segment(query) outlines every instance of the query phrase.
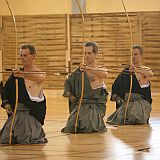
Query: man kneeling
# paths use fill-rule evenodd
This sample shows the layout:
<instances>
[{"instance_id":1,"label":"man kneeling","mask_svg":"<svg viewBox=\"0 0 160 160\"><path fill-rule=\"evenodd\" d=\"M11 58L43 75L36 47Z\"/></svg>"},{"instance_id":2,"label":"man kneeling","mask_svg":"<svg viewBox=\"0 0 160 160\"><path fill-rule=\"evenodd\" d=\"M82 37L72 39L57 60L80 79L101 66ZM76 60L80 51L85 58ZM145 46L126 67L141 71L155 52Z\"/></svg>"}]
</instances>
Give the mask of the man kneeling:
<instances>
[{"instance_id":1,"label":"man kneeling","mask_svg":"<svg viewBox=\"0 0 160 160\"><path fill-rule=\"evenodd\" d=\"M128 68L124 69L124 71L117 77L112 86L112 89L111 100L116 102L116 111L107 118L107 123L120 125L127 124L145 124L149 122L149 116L150 118L152 100L151 95L151 91L149 78L153 76L152 70L148 67L143 66L142 63L142 59L143 49L139 46L133 46L133 50L132 51L133 57L132 61L133 65L132 65ZM133 74L132 89L128 107L126 112L126 104L128 99L130 86L130 75L125 73L129 73Z\"/></svg>"},{"instance_id":2,"label":"man kneeling","mask_svg":"<svg viewBox=\"0 0 160 160\"><path fill-rule=\"evenodd\" d=\"M106 131L106 127L104 123L103 119L105 115L106 109L107 96L108 94L105 87L104 80L107 76L107 72L106 69L101 68L96 65L96 55L98 51L98 48L96 43L92 42L87 42L85 45L85 59L86 63L85 65L83 64L72 73L65 82L65 87L64 96L69 98L69 105L70 115L67 122L66 126L62 130L62 132L67 133L75 133L75 129L77 133L83 133L100 132L104 132ZM82 83L82 72L84 72L84 93L81 105L77 123L77 129L76 126L76 120L77 116L78 106L80 102Z\"/></svg>"},{"instance_id":3,"label":"man kneeling","mask_svg":"<svg viewBox=\"0 0 160 160\"><path fill-rule=\"evenodd\" d=\"M38 68L34 65L34 61L36 52L34 46L25 44L20 47L20 52L21 60L24 67L19 70L14 70L13 72L5 84L2 90L2 107L6 110L8 114L8 118L1 131L0 132L0 143L5 144L11 143L14 144L29 144L46 143L47 141L42 125L44 124L44 122L46 111L46 100L42 90L42 85L45 79L45 73L40 72ZM15 107L16 97L18 98L18 106L17 109L13 126L11 129L11 125L13 117L13 112ZM18 81L18 97L16 95L16 85L15 81L19 80ZM10 140L10 133L12 133L12 136Z\"/></svg>"}]
</instances>

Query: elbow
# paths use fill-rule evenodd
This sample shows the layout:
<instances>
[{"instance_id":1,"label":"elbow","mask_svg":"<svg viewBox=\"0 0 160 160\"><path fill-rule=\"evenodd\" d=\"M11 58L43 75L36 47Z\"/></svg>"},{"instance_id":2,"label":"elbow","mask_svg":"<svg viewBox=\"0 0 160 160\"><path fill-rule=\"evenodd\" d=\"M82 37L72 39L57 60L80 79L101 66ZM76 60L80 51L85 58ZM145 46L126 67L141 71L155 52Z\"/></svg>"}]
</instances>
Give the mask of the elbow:
<instances>
[{"instance_id":1,"label":"elbow","mask_svg":"<svg viewBox=\"0 0 160 160\"><path fill-rule=\"evenodd\" d=\"M37 78L37 83L40 84L44 83L46 76L47 75L41 75L41 76Z\"/></svg>"},{"instance_id":2,"label":"elbow","mask_svg":"<svg viewBox=\"0 0 160 160\"><path fill-rule=\"evenodd\" d=\"M105 72L104 77L105 78L109 77L108 76L108 72Z\"/></svg>"},{"instance_id":3,"label":"elbow","mask_svg":"<svg viewBox=\"0 0 160 160\"><path fill-rule=\"evenodd\" d=\"M45 80L45 78L40 78L42 79L37 79L37 84L43 84Z\"/></svg>"},{"instance_id":4,"label":"elbow","mask_svg":"<svg viewBox=\"0 0 160 160\"><path fill-rule=\"evenodd\" d=\"M151 72L153 71L149 72L148 77L153 77L153 72Z\"/></svg>"}]
</instances>

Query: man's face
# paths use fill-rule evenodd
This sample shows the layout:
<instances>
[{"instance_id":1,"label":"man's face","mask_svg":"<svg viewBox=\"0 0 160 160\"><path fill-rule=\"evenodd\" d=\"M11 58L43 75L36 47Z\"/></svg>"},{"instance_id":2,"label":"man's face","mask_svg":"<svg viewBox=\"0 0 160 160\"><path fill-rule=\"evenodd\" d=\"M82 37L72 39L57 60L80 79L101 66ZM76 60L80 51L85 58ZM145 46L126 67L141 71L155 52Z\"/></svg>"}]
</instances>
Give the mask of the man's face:
<instances>
[{"instance_id":1,"label":"man's face","mask_svg":"<svg viewBox=\"0 0 160 160\"><path fill-rule=\"evenodd\" d=\"M31 51L27 48L28 49L22 49L20 52L20 53L22 64L24 67L29 66L33 64L33 60L35 59L35 55L31 55L30 52Z\"/></svg>"},{"instance_id":2,"label":"man's face","mask_svg":"<svg viewBox=\"0 0 160 160\"><path fill-rule=\"evenodd\" d=\"M85 59L87 64L91 64L94 63L96 58L96 54L94 53L93 52L93 46L87 46L89 47L85 47Z\"/></svg>"},{"instance_id":3,"label":"man's face","mask_svg":"<svg viewBox=\"0 0 160 160\"><path fill-rule=\"evenodd\" d=\"M142 59L142 53L141 55L139 49L136 48L132 50L132 62L134 65L139 64L141 63Z\"/></svg>"}]
</instances>

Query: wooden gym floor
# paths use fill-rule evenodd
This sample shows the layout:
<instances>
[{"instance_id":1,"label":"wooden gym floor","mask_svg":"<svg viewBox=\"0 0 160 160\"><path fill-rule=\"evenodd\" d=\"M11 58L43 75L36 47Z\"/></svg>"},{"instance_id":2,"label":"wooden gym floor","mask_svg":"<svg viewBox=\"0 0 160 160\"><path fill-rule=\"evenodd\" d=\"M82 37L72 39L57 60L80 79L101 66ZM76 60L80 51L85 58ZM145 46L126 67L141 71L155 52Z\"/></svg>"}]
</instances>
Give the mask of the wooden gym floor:
<instances>
[{"instance_id":1,"label":"wooden gym floor","mask_svg":"<svg viewBox=\"0 0 160 160\"><path fill-rule=\"evenodd\" d=\"M45 123L44 128L49 142L47 144L39 145L0 145L0 160L92 160L153 160L159 160L160 158L160 98L160 94L153 93L153 99L152 112L150 120L150 125L141 125L111 126L107 125L108 131L105 133L81 134L61 134L60 129L64 127L68 116L68 106L67 99L62 96L63 91L51 90L44 90L47 98L47 114ZM113 112L115 108L113 102L107 101L107 112L106 116L104 120ZM0 121L1 127L7 117L3 109L0 110L1 122Z\"/></svg>"}]
</instances>

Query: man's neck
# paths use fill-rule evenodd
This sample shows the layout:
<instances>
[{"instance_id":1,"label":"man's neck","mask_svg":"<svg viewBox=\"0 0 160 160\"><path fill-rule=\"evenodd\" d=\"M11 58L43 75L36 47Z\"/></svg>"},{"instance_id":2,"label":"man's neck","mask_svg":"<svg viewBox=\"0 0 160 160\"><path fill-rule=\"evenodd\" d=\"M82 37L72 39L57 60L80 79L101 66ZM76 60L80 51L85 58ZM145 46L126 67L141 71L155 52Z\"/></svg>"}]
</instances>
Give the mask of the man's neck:
<instances>
[{"instance_id":1,"label":"man's neck","mask_svg":"<svg viewBox=\"0 0 160 160\"><path fill-rule=\"evenodd\" d=\"M24 71L34 71L35 67L34 65L29 65L31 66L24 66Z\"/></svg>"},{"instance_id":2,"label":"man's neck","mask_svg":"<svg viewBox=\"0 0 160 160\"><path fill-rule=\"evenodd\" d=\"M87 66L94 68L96 68L96 63L89 63L91 64L87 63Z\"/></svg>"},{"instance_id":3,"label":"man's neck","mask_svg":"<svg viewBox=\"0 0 160 160\"><path fill-rule=\"evenodd\" d=\"M141 67L142 65L142 63L137 63L133 65L135 65L135 67Z\"/></svg>"}]
</instances>

